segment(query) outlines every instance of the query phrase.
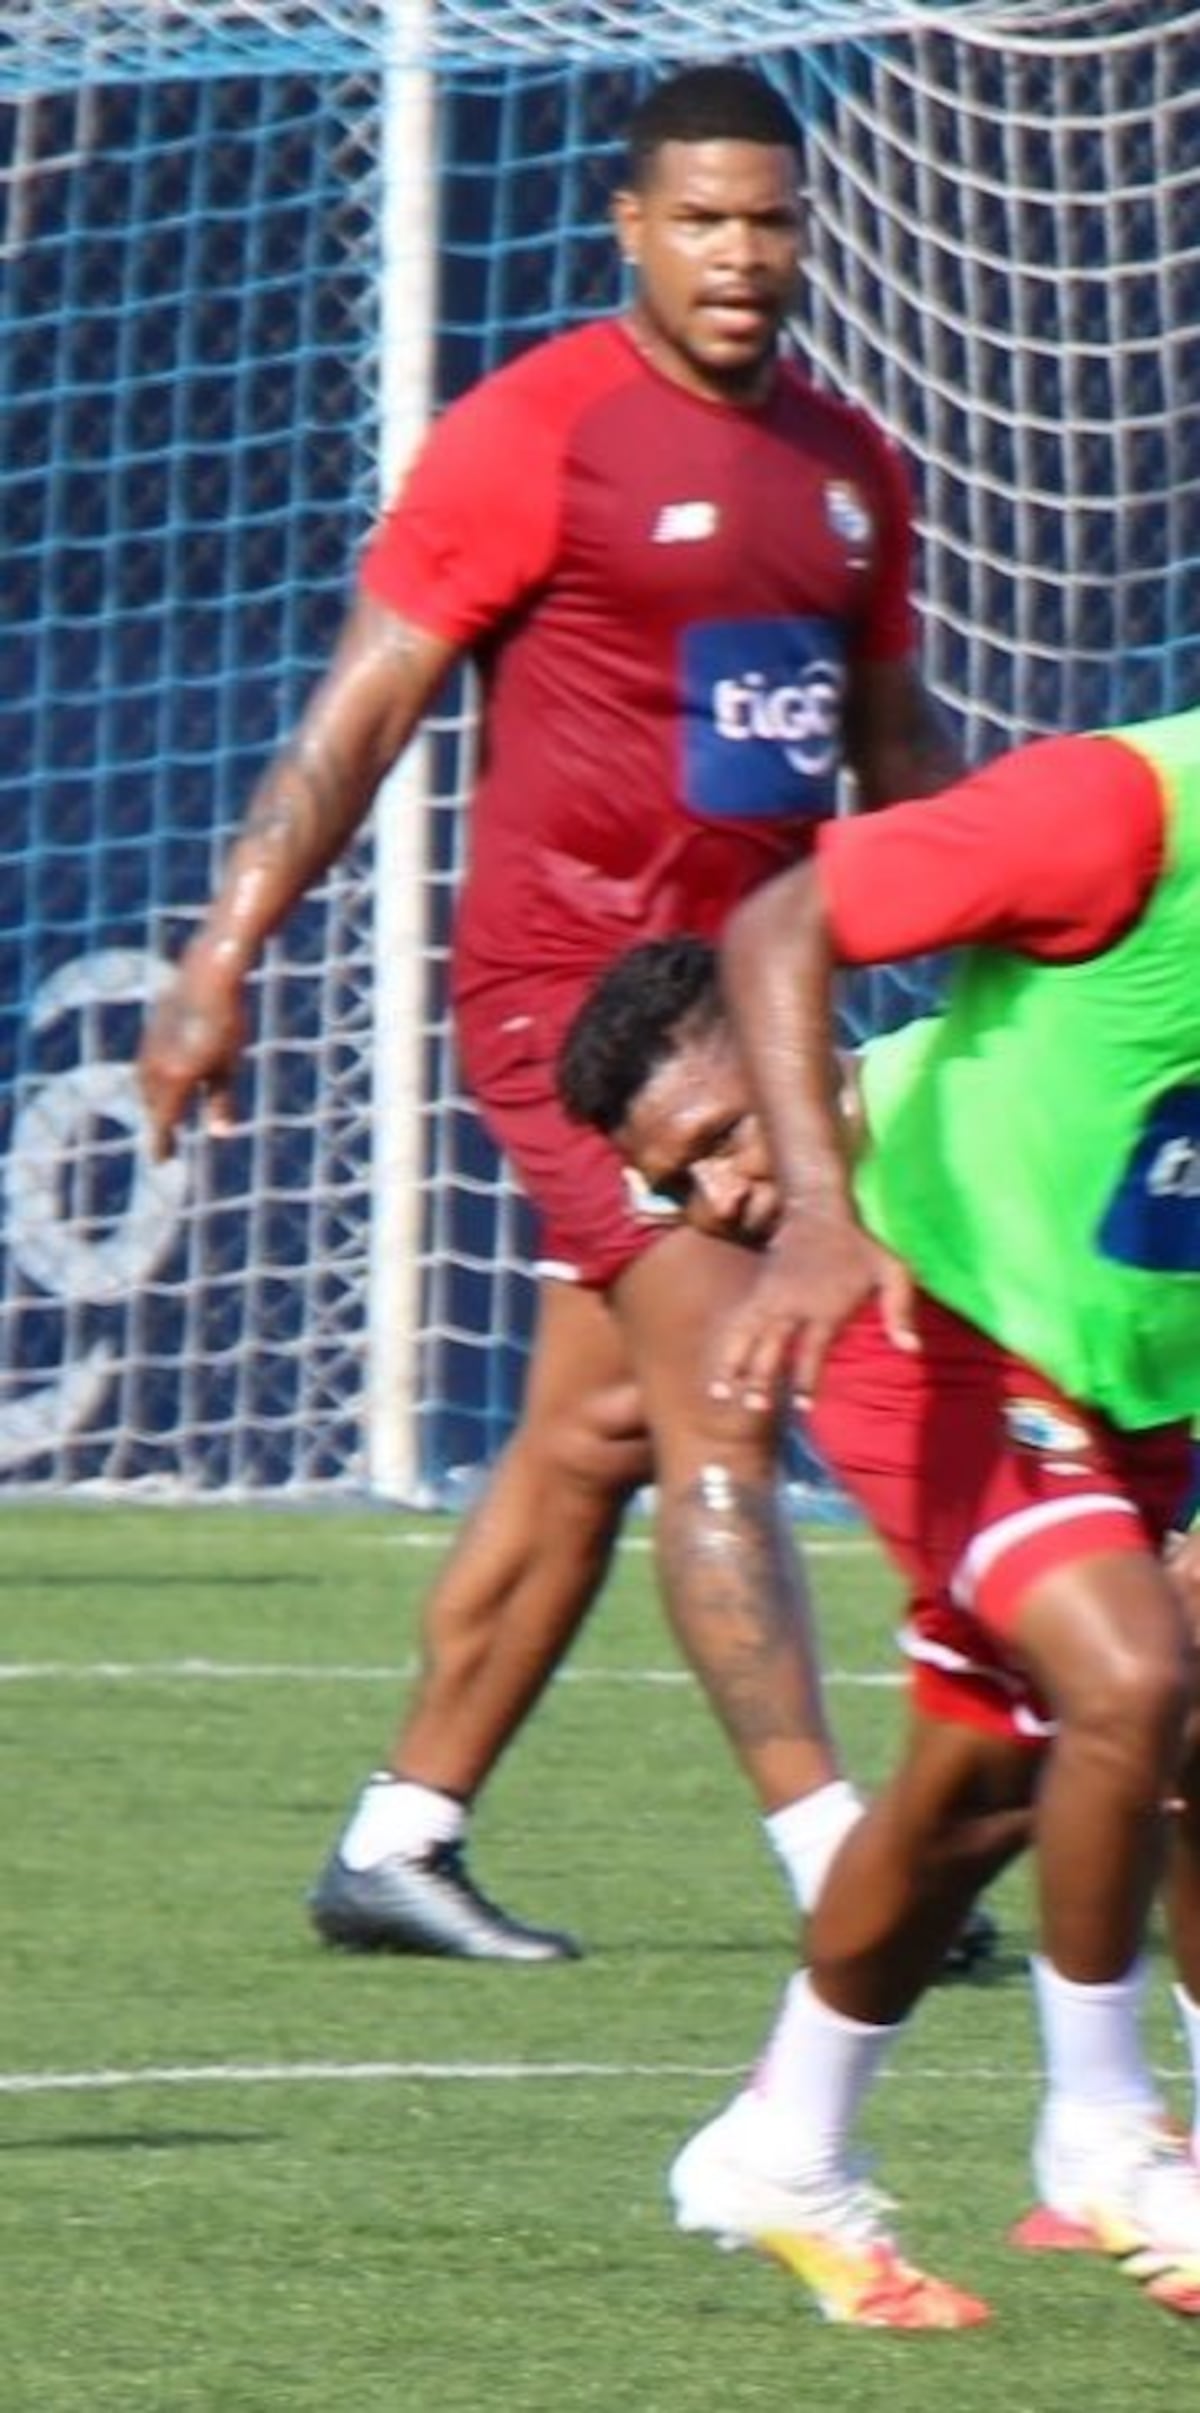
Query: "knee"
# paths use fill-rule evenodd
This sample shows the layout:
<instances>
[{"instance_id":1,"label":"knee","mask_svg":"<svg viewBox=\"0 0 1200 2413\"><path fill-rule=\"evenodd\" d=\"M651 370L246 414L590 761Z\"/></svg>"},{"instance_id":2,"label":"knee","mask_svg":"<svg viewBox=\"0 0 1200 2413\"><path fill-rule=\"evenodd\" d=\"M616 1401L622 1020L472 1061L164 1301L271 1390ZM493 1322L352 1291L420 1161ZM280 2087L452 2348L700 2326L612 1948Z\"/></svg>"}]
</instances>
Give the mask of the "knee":
<instances>
[{"instance_id":1,"label":"knee","mask_svg":"<svg viewBox=\"0 0 1200 2413\"><path fill-rule=\"evenodd\" d=\"M674 1400L668 1412L656 1415L656 1456L663 1486L688 1484L717 1469L733 1484L775 1483L782 1463L783 1431L779 1418L750 1413L739 1403L713 1399L700 1391Z\"/></svg>"},{"instance_id":2,"label":"knee","mask_svg":"<svg viewBox=\"0 0 1200 2413\"><path fill-rule=\"evenodd\" d=\"M653 1453L637 1387L632 1382L600 1388L541 1418L532 1438L550 1481L602 1504L611 1500L623 1502L653 1475Z\"/></svg>"},{"instance_id":3,"label":"knee","mask_svg":"<svg viewBox=\"0 0 1200 2413\"><path fill-rule=\"evenodd\" d=\"M1181 1749L1187 1723L1190 1695L1189 1674L1184 1653L1148 1646L1142 1649L1118 1646L1094 1659L1072 1677L1060 1710L1062 1729L1120 1766L1145 1771L1148 1784L1154 1782L1154 1772L1175 1761Z\"/></svg>"}]
</instances>

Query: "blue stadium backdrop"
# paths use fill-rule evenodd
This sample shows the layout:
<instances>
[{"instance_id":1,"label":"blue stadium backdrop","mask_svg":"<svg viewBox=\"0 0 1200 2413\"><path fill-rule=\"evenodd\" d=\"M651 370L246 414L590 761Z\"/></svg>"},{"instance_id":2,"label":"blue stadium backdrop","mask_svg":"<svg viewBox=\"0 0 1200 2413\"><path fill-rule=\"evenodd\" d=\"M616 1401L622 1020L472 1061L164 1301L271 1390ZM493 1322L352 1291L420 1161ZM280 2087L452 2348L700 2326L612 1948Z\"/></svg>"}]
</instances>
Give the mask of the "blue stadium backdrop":
<instances>
[{"instance_id":1,"label":"blue stadium backdrop","mask_svg":"<svg viewBox=\"0 0 1200 2413\"><path fill-rule=\"evenodd\" d=\"M448 696L434 735L421 852L421 1028L382 1046L370 831L276 944L260 979L239 1134L220 1147L195 1134L171 1166L146 1161L131 1063L144 1006L197 913L253 780L323 663L380 490L387 385L380 368L389 111L413 89L414 52L383 76L396 15L335 0L185 0L161 10L30 0L0 37L0 491L5 555L0 828L0 1485L243 1495L382 1491L453 1502L494 1454L512 1417L531 1305L525 1217L461 1095L443 1000L445 949L469 774L469 694ZM431 407L533 339L620 299L604 214L630 101L652 75L686 57L751 52L796 103L809 129L815 233L800 338L818 373L871 401L908 447L921 483L927 668L976 756L1029 732L1171 710L1199 696L1200 10L963 6L953 33L880 6L864 39L842 0L716 2L681 36L673 8L567 5L547 38L545 8L500 0L488 11L450 1L426 12L438 158ZM383 1357L370 1306L378 1082L406 1079L419 1168L411 1330ZM850 1030L903 1017L936 988L933 966L859 982L846 1001Z\"/></svg>"}]
</instances>

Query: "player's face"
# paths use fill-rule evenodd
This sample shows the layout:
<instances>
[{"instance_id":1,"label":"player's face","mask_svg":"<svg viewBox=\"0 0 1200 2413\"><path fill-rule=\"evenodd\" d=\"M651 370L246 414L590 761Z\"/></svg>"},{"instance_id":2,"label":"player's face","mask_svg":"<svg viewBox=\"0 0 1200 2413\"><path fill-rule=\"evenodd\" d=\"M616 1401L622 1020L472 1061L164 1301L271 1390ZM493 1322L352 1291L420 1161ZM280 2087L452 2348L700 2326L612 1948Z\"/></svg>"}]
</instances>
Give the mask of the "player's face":
<instances>
[{"instance_id":1,"label":"player's face","mask_svg":"<svg viewBox=\"0 0 1200 2413\"><path fill-rule=\"evenodd\" d=\"M615 1137L617 1146L657 1197L671 1201L694 1228L748 1245L763 1245L778 1218L778 1196L757 1119L749 1107L745 1079L727 1033L718 1029L684 1041L679 1051L654 1070Z\"/></svg>"},{"instance_id":2,"label":"player's face","mask_svg":"<svg viewBox=\"0 0 1200 2413\"><path fill-rule=\"evenodd\" d=\"M645 189L618 194L613 213L623 256L634 267L638 287L631 320L651 359L676 381L709 397L752 400L767 384L781 326L796 291L802 224L796 159L788 148L735 140L667 143L656 154Z\"/></svg>"}]
</instances>

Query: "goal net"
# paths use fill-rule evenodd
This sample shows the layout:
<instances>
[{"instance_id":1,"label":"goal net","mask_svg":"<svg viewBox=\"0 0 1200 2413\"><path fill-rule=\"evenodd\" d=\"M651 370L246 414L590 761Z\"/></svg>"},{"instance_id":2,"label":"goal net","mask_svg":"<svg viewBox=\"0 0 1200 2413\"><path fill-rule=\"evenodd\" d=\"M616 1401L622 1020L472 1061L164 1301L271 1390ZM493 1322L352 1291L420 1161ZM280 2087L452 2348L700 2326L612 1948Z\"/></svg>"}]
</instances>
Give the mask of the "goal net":
<instances>
[{"instance_id":1,"label":"goal net","mask_svg":"<svg viewBox=\"0 0 1200 2413\"><path fill-rule=\"evenodd\" d=\"M0 11L0 501L6 538L0 818L0 1484L238 1495L355 1493L454 1501L494 1455L511 1421L530 1321L529 1236L522 1209L463 1097L444 1002L445 949L471 781L470 695L455 695L384 796L365 836L275 941L255 986L255 1033L232 1139L191 1134L170 1165L146 1158L130 1061L145 1005L201 908L250 786L324 661L370 520L432 409L527 342L620 300L604 208L631 102L653 76L694 58L753 58L795 104L809 131L813 224L799 339L818 376L870 403L907 447L919 483L925 666L975 757L1028 733L1176 709L1200 694L1200 9L1098 4L906 6L863 0L6 0ZM920 975L864 979L851 1000L856 1029L901 1017L924 992Z\"/></svg>"}]
</instances>

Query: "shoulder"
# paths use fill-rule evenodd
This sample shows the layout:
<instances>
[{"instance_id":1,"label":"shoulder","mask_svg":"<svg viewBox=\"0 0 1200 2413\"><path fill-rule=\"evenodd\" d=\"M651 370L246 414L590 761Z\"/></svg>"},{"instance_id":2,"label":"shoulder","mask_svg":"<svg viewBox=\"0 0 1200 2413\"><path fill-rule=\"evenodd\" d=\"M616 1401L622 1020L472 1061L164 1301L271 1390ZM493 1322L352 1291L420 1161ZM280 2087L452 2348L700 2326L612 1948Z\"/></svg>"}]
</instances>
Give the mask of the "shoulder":
<instances>
[{"instance_id":1,"label":"shoulder","mask_svg":"<svg viewBox=\"0 0 1200 2413\"><path fill-rule=\"evenodd\" d=\"M903 457L894 439L865 405L817 385L806 369L790 357L781 363L781 407L802 441L823 441L840 454L858 461L862 467L892 478L904 474Z\"/></svg>"},{"instance_id":2,"label":"shoulder","mask_svg":"<svg viewBox=\"0 0 1200 2413\"><path fill-rule=\"evenodd\" d=\"M540 342L485 377L449 407L442 422L471 420L475 425L517 423L568 426L588 405L636 376L636 362L613 320L603 319Z\"/></svg>"}]
</instances>

